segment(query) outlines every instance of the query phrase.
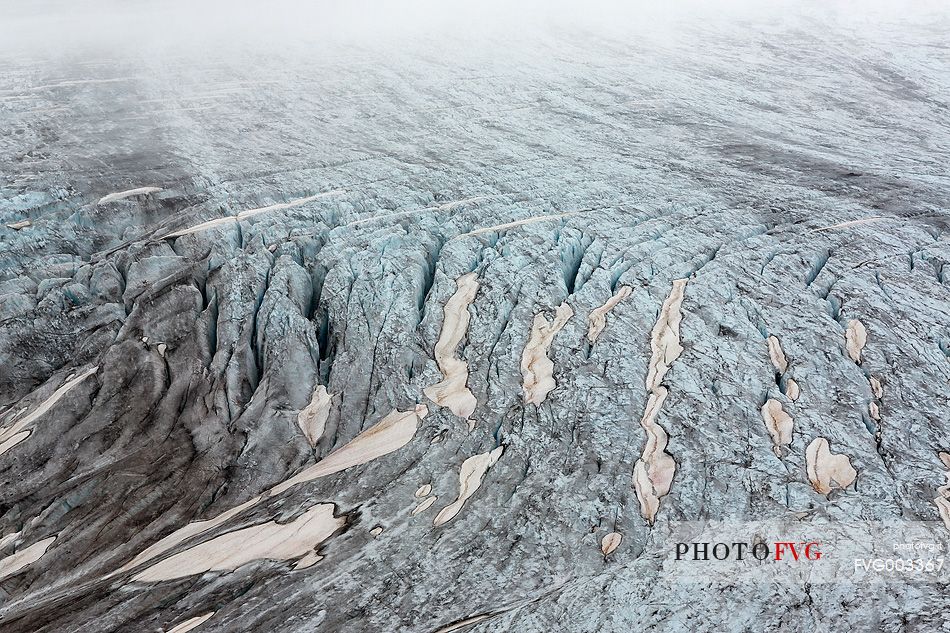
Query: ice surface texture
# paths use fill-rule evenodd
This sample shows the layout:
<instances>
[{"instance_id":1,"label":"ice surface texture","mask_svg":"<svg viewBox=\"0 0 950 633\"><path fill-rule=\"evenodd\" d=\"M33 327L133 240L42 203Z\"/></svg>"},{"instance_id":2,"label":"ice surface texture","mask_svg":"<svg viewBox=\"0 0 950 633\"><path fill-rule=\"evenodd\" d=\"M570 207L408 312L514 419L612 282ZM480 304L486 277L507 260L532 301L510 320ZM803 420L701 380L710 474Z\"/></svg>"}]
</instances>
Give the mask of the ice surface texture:
<instances>
[{"instance_id":1,"label":"ice surface texture","mask_svg":"<svg viewBox=\"0 0 950 633\"><path fill-rule=\"evenodd\" d=\"M948 537L950 316L948 223L950 123L946 25L852 29L821 22L747 24L637 40L583 35L467 46L450 38L335 55L223 53L150 63L147 51L117 59L94 51L71 61L8 53L0 65L0 631L386 631L939 631L950 597L942 586L898 584L889 588L771 583L693 587L665 581L670 555L652 536L673 522L711 518L819 521L927 520Z\"/></svg>"}]
</instances>

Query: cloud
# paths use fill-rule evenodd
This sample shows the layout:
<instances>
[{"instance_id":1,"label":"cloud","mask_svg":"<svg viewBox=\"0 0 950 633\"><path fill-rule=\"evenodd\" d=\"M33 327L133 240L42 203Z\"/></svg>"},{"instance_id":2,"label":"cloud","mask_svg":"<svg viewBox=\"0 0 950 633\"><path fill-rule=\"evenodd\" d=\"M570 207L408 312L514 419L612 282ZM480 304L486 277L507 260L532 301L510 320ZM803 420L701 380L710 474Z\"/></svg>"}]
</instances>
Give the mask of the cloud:
<instances>
[{"instance_id":1,"label":"cloud","mask_svg":"<svg viewBox=\"0 0 950 633\"><path fill-rule=\"evenodd\" d=\"M695 27L712 34L721 25L749 22L750 29L793 23L805 29L815 20L856 23L907 22L928 23L936 11L945 17L950 10L939 0L920 0L912 4L895 0L840 0L833 2L778 0L734 0L659 2L608 0L527 0L519 2L496 0L351 0L344 2L289 0L170 0L163 2L104 0L40 0L32 2L0 1L0 54L12 52L70 57L78 51L101 50L154 55L166 54L187 55L214 47L234 47L263 50L302 45L378 47L434 39L463 39L474 44L508 38L512 43L534 37L554 38L566 31L676 38Z\"/></svg>"}]
</instances>

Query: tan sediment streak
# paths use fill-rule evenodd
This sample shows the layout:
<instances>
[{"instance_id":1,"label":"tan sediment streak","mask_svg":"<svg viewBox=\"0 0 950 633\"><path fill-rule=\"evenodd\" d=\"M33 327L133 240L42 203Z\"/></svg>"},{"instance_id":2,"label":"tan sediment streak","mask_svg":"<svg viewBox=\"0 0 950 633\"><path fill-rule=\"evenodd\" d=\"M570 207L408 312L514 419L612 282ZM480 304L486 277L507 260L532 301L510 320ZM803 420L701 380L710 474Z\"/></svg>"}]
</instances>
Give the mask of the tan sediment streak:
<instances>
[{"instance_id":1,"label":"tan sediment streak","mask_svg":"<svg viewBox=\"0 0 950 633\"><path fill-rule=\"evenodd\" d=\"M269 497L275 496L298 484L324 477L367 462L395 451L404 446L412 439L420 421L427 415L428 411L424 405L417 405L413 410L402 412L395 410L342 447L331 453L324 459L284 482L257 496L208 520L192 522L166 536L142 552L121 568L111 573L107 577L125 572L161 555L191 538L196 537L224 524L230 519L258 504Z\"/></svg>"},{"instance_id":2,"label":"tan sediment streak","mask_svg":"<svg viewBox=\"0 0 950 633\"><path fill-rule=\"evenodd\" d=\"M683 279L673 280L671 293L662 305L661 312L653 329L651 339L652 354L646 384L647 391L651 391L661 384L662 380L674 361L678 358L683 349L680 344L679 328L682 316L680 312L687 280Z\"/></svg>"},{"instance_id":3,"label":"tan sediment streak","mask_svg":"<svg viewBox=\"0 0 950 633\"><path fill-rule=\"evenodd\" d=\"M28 412L13 420L11 424L0 430L0 455L29 437L31 432L25 429L48 412L67 393L90 376L96 373L99 367L95 366L88 369L80 374L69 379L51 394L48 398Z\"/></svg>"},{"instance_id":4,"label":"tan sediment streak","mask_svg":"<svg viewBox=\"0 0 950 633\"><path fill-rule=\"evenodd\" d=\"M652 525L658 512L660 499L669 493L676 466L672 456L667 453L668 434L655 420L668 393L667 389L661 383L672 364L681 355L680 335L681 309L687 279L677 279L672 282L671 292L664 302L651 335L651 347L652 353L646 380L646 387L649 397L640 423L646 434L646 441L641 455L634 467L633 482L640 505L642 516Z\"/></svg>"},{"instance_id":5,"label":"tan sediment streak","mask_svg":"<svg viewBox=\"0 0 950 633\"><path fill-rule=\"evenodd\" d=\"M767 342L770 359L778 375L784 377L788 371L790 365L779 338L773 335L767 336ZM791 376L784 379L784 387L782 391L787 398L794 402L800 397L800 388L797 382ZM781 456L779 451L776 450L776 455ZM765 423L769 424L768 419Z\"/></svg>"},{"instance_id":6,"label":"tan sediment streak","mask_svg":"<svg viewBox=\"0 0 950 633\"><path fill-rule=\"evenodd\" d=\"M307 553L295 563L293 570L305 569L314 565L324 559L324 556L316 553L316 551L311 551Z\"/></svg>"},{"instance_id":7,"label":"tan sediment streak","mask_svg":"<svg viewBox=\"0 0 950 633\"><path fill-rule=\"evenodd\" d=\"M676 466L675 461L665 450L668 444L668 435L655 419L668 393L665 387L659 385L649 397L646 409L640 424L646 433L646 441L640 458L635 464L633 482L641 509L641 515L652 525L658 512L660 499L669 493Z\"/></svg>"},{"instance_id":8,"label":"tan sediment streak","mask_svg":"<svg viewBox=\"0 0 950 633\"><path fill-rule=\"evenodd\" d=\"M868 339L868 334L864 325L857 318L849 321L846 332L846 345L849 356L856 364L861 364L861 355ZM880 379L874 376L868 376L868 382L872 395L872 401L868 403L868 416L877 422L882 422L880 406L883 395L883 389ZM882 434L882 429L880 424L875 434L876 440L880 442Z\"/></svg>"},{"instance_id":9,"label":"tan sediment streak","mask_svg":"<svg viewBox=\"0 0 950 633\"><path fill-rule=\"evenodd\" d=\"M168 631L167 633L186 633L196 628L211 618L216 612L212 610L212 612L199 616L191 618L177 625Z\"/></svg>"},{"instance_id":10,"label":"tan sediment streak","mask_svg":"<svg viewBox=\"0 0 950 633\"><path fill-rule=\"evenodd\" d=\"M162 188L153 186L147 186L109 194L101 198L97 203L97 205L103 205L133 196L150 194L162 191Z\"/></svg>"},{"instance_id":11,"label":"tan sediment streak","mask_svg":"<svg viewBox=\"0 0 950 633\"><path fill-rule=\"evenodd\" d=\"M348 468L366 463L403 447L413 438L419 423L429 413L426 405L417 405L415 409L403 412L393 411L371 428L358 435L347 444L330 454L324 459L271 489L266 495L270 496L277 495L296 485L330 475Z\"/></svg>"},{"instance_id":12,"label":"tan sediment streak","mask_svg":"<svg viewBox=\"0 0 950 633\"><path fill-rule=\"evenodd\" d=\"M770 358L773 364L773 365L780 374L784 374L788 368L788 362L783 350L779 339L773 335L770 335L767 340Z\"/></svg>"},{"instance_id":13,"label":"tan sediment streak","mask_svg":"<svg viewBox=\"0 0 950 633\"><path fill-rule=\"evenodd\" d=\"M521 370L523 378L523 393L525 402L540 405L546 398L550 391L554 389L556 385L553 375L554 364L547 355L555 335L561 330L574 313L570 306L565 302L557 308L554 320L549 323L543 314L537 314L534 319L529 339L523 351L521 363Z\"/></svg>"},{"instance_id":14,"label":"tan sediment streak","mask_svg":"<svg viewBox=\"0 0 950 633\"><path fill-rule=\"evenodd\" d=\"M419 504L410 512L410 516L415 516L423 512L433 505L439 497L431 496L423 500L420 504Z\"/></svg>"},{"instance_id":15,"label":"tan sediment streak","mask_svg":"<svg viewBox=\"0 0 950 633\"><path fill-rule=\"evenodd\" d=\"M334 190L286 202L240 212L234 215L207 221L191 227L172 232L164 236L164 239L179 237L199 232L213 227L266 213L284 210L300 206L325 197L345 194L346 190Z\"/></svg>"},{"instance_id":16,"label":"tan sediment streak","mask_svg":"<svg viewBox=\"0 0 950 633\"><path fill-rule=\"evenodd\" d=\"M345 525L345 517L334 517L334 503L321 503L311 508L295 520L282 524L273 521L233 531L203 542L156 563L132 578L133 582L155 582L174 579L212 571L232 571L243 565L256 560L291 560L304 557L339 529Z\"/></svg>"},{"instance_id":17,"label":"tan sediment streak","mask_svg":"<svg viewBox=\"0 0 950 633\"><path fill-rule=\"evenodd\" d=\"M456 501L442 509L432 522L436 526L443 525L457 516L466 501L478 490L488 469L495 464L503 453L504 447L499 446L491 451L470 457L463 462L460 469L460 492Z\"/></svg>"},{"instance_id":18,"label":"tan sediment streak","mask_svg":"<svg viewBox=\"0 0 950 633\"><path fill-rule=\"evenodd\" d=\"M806 461L808 477L814 489L818 492L826 495L830 493L833 487L846 488L854 482L857 476L857 472L852 466L847 455L831 453L828 439L821 437L817 437L808 445L806 452Z\"/></svg>"},{"instance_id":19,"label":"tan sediment streak","mask_svg":"<svg viewBox=\"0 0 950 633\"><path fill-rule=\"evenodd\" d=\"M611 532L603 537L601 544L601 548L602 554L606 557L618 548L622 541L622 534L615 532Z\"/></svg>"},{"instance_id":20,"label":"tan sediment streak","mask_svg":"<svg viewBox=\"0 0 950 633\"><path fill-rule=\"evenodd\" d=\"M476 399L467 386L469 371L467 362L456 357L458 346L467 333L470 321L469 307L476 295L479 287L476 273L471 272L456 279L457 290L444 306L442 328L435 349L435 360L443 376L443 381L424 389L424 394L438 405L449 408L456 416L467 419L473 414L477 403Z\"/></svg>"},{"instance_id":21,"label":"tan sediment streak","mask_svg":"<svg viewBox=\"0 0 950 633\"><path fill-rule=\"evenodd\" d=\"M781 448L790 444L792 440L793 422L792 416L785 412L780 401L773 399L768 399L761 409L761 414L773 442L773 451L779 459L782 457Z\"/></svg>"},{"instance_id":22,"label":"tan sediment streak","mask_svg":"<svg viewBox=\"0 0 950 633\"><path fill-rule=\"evenodd\" d=\"M624 285L601 306L590 312L588 319L589 326L588 335L588 340L593 344L597 339L606 326L606 315L622 300L629 296L632 292L632 287Z\"/></svg>"},{"instance_id":23,"label":"tan sediment streak","mask_svg":"<svg viewBox=\"0 0 950 633\"><path fill-rule=\"evenodd\" d=\"M192 522L163 538L139 554L128 563L108 576L125 572L138 566L174 548L188 539L205 533L225 523L242 512L256 505L265 498L263 494L258 496L246 502L228 510L209 520Z\"/></svg>"},{"instance_id":24,"label":"tan sediment streak","mask_svg":"<svg viewBox=\"0 0 950 633\"><path fill-rule=\"evenodd\" d=\"M333 397L338 394L330 394L324 385L317 385L313 393L311 401L298 415L297 419L298 425L312 447L314 447L323 434L328 417L331 409Z\"/></svg>"},{"instance_id":25,"label":"tan sediment streak","mask_svg":"<svg viewBox=\"0 0 950 633\"><path fill-rule=\"evenodd\" d=\"M791 378L786 379L786 387L785 394L792 402L797 401L801 393L800 388L797 382Z\"/></svg>"},{"instance_id":26,"label":"tan sediment streak","mask_svg":"<svg viewBox=\"0 0 950 633\"><path fill-rule=\"evenodd\" d=\"M31 429L27 429L18 432L6 437L0 444L0 455L5 453L16 445L25 440L31 435L32 431Z\"/></svg>"},{"instance_id":27,"label":"tan sediment streak","mask_svg":"<svg viewBox=\"0 0 950 633\"><path fill-rule=\"evenodd\" d=\"M850 358L856 363L860 364L862 351L867 341L867 331L861 320L853 319L848 322L846 333L846 347Z\"/></svg>"},{"instance_id":28,"label":"tan sediment streak","mask_svg":"<svg viewBox=\"0 0 950 633\"><path fill-rule=\"evenodd\" d=\"M33 563L40 559L47 551L57 537L53 536L39 541L0 560L0 581L17 574Z\"/></svg>"}]
</instances>

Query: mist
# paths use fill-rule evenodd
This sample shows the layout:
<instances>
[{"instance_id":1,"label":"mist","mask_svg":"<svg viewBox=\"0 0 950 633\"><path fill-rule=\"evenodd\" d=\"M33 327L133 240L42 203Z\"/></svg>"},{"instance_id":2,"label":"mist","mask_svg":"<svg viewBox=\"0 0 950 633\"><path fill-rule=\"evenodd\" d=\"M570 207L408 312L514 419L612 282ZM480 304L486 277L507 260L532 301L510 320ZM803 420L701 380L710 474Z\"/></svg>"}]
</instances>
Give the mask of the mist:
<instances>
[{"instance_id":1,"label":"mist","mask_svg":"<svg viewBox=\"0 0 950 633\"><path fill-rule=\"evenodd\" d=\"M344 3L285 0L264 3L248 1L228 2L221 0L152 2L88 1L5 2L0 5L0 54L72 57L98 53L141 56L202 54L210 49L276 50L299 46L343 50L349 47L380 48L424 45L434 41L454 41L470 46L497 46L500 39L514 46L530 40L556 37L564 32L664 40L710 36L741 26L753 34L793 28L809 31L818 26L834 25L860 36L882 29L893 31L945 24L950 12L946 3L932 0L910 3L889 0L822 2L719 0L715 2L684 1L671 3L561 0L512 3L495 0L480 2L421 0L356 1Z\"/></svg>"}]
</instances>

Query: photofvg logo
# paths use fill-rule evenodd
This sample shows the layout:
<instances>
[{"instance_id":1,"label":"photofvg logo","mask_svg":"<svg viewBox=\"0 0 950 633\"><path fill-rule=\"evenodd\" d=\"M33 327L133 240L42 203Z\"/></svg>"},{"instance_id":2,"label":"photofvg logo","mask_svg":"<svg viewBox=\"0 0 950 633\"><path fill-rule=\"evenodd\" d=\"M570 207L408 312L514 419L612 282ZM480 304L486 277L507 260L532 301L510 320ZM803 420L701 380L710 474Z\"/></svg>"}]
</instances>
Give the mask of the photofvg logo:
<instances>
[{"instance_id":1,"label":"photofvg logo","mask_svg":"<svg viewBox=\"0 0 950 633\"><path fill-rule=\"evenodd\" d=\"M675 544L675 560L707 561L711 560L722 561L732 560L743 561L749 558L761 561L817 561L822 558L821 543L815 539L811 541L780 541L766 542L760 541L752 543L746 542L679 542Z\"/></svg>"},{"instance_id":2,"label":"photofvg logo","mask_svg":"<svg viewBox=\"0 0 950 633\"><path fill-rule=\"evenodd\" d=\"M944 557L948 551L946 529L941 522L874 521L852 522L781 520L738 522L706 520L708 521L657 523L650 534L652 544L645 553L656 558L663 582L707 585L718 582L733 586L744 583L787 583L791 586L828 583L871 583L888 582L950 585L950 560L944 565Z\"/></svg>"}]
</instances>

